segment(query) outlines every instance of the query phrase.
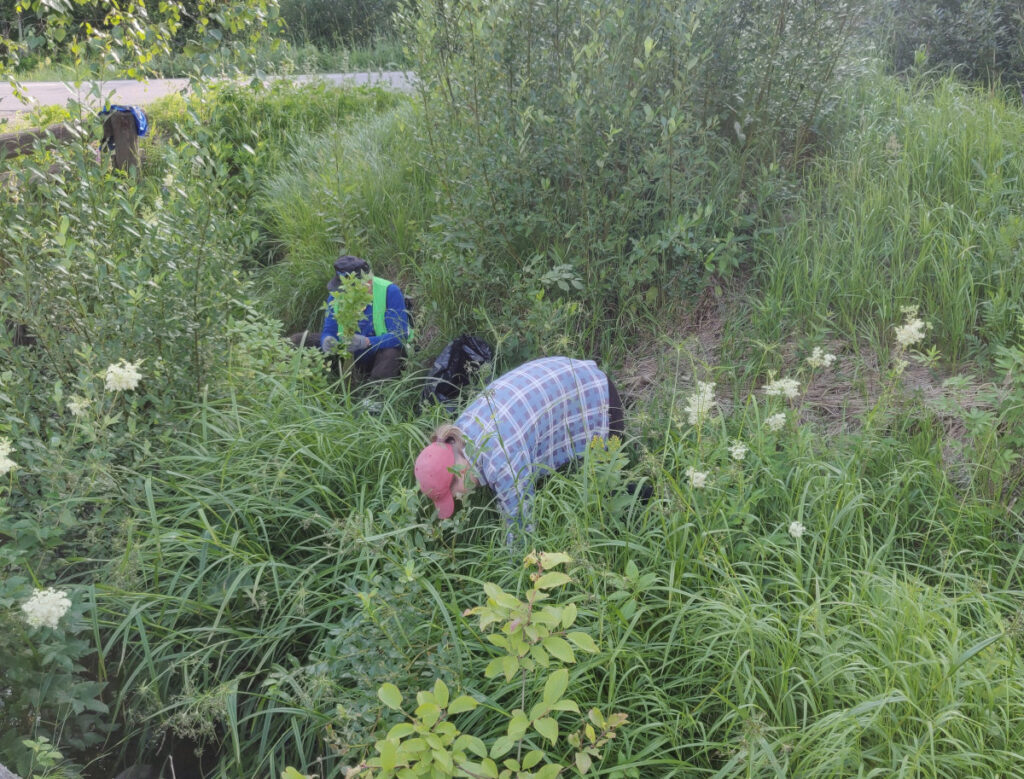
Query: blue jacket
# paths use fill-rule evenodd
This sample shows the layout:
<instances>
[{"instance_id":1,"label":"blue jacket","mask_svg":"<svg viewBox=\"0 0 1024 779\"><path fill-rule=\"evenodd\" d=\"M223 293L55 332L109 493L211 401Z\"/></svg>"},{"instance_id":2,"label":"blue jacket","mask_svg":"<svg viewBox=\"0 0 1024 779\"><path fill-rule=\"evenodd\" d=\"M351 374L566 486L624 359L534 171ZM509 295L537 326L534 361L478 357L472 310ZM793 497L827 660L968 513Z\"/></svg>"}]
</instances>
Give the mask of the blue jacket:
<instances>
[{"instance_id":1,"label":"blue jacket","mask_svg":"<svg viewBox=\"0 0 1024 779\"><path fill-rule=\"evenodd\" d=\"M403 294L397 284L391 284L387 289L385 316L386 333L378 335L374 332L372 303L364 309L363 316L358 323L357 332L369 338L370 346L365 350L354 353L357 358L374 354L381 349L402 347L409 338L409 318ZM338 324L334 317L332 303L334 294L329 294L327 300L327 314L321 333L321 349L326 351L325 342L328 337L338 339ZM347 343L339 344L340 348L347 348Z\"/></svg>"}]
</instances>

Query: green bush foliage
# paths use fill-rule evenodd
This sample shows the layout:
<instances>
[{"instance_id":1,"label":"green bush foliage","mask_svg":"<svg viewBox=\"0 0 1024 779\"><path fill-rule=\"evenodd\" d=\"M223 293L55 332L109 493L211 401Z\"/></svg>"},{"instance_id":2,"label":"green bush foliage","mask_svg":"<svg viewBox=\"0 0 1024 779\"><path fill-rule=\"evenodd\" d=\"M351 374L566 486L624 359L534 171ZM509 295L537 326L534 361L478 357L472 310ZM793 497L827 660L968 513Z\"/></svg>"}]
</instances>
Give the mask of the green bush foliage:
<instances>
[{"instance_id":1,"label":"green bush foliage","mask_svg":"<svg viewBox=\"0 0 1024 779\"><path fill-rule=\"evenodd\" d=\"M759 203L751 196L747 157L753 171L774 155L799 156L819 135L840 90L843 57L851 41L860 5L818 2L746 4L738 15L734 4L710 2L682 7L660 0L543 4L504 0L500 2L427 3L405 22L415 42L429 157L442 195L438 242L447 262L457 252L461 284L481 299L495 299L530 265L568 266L583 284L573 296L584 300L591 317L617 316L622 304L652 286L662 294L691 292L710 274L727 275L739 265L744 244L758 223ZM521 316L529 302L522 297L509 301Z\"/></svg>"},{"instance_id":2,"label":"green bush foliage","mask_svg":"<svg viewBox=\"0 0 1024 779\"><path fill-rule=\"evenodd\" d=\"M1024 77L1024 37L1024 21L1017 3L1005 0L910 0L886 3L879 27L883 32L886 49L894 67L899 73L923 66L946 72L952 70L960 77L972 80L1015 82Z\"/></svg>"}]
</instances>

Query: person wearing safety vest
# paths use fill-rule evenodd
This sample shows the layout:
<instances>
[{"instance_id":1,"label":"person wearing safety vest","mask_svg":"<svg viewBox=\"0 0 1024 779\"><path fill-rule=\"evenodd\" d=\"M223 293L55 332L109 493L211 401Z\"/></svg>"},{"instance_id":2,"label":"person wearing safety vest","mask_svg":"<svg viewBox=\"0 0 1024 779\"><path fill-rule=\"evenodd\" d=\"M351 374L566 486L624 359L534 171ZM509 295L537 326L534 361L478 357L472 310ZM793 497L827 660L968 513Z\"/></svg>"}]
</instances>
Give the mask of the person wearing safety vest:
<instances>
[{"instance_id":1,"label":"person wearing safety vest","mask_svg":"<svg viewBox=\"0 0 1024 779\"><path fill-rule=\"evenodd\" d=\"M353 368L371 380L395 378L401 373L405 348L411 339L409 316L403 293L395 283L373 276L368 261L351 255L343 255L334 262L335 275L328 284L327 315L320 336L320 348L330 355L338 346L338 324L335 318L332 304L334 291L341 285L341 278L350 275L366 278L372 298L346 347L354 356Z\"/></svg>"}]
</instances>

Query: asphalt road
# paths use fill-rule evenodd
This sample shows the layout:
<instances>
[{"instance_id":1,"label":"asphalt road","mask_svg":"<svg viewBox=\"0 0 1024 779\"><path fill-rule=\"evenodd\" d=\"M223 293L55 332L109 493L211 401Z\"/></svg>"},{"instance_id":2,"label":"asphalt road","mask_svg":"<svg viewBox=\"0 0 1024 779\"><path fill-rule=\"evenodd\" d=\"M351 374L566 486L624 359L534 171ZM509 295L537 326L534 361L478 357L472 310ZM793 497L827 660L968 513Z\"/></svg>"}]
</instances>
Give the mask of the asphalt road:
<instances>
[{"instance_id":1,"label":"asphalt road","mask_svg":"<svg viewBox=\"0 0 1024 779\"><path fill-rule=\"evenodd\" d=\"M0 82L0 118L10 118L19 113L29 110L35 105L65 105L73 100L97 107L102 101L94 97L92 84L83 84L79 87L61 82L27 82L22 85L31 100L28 106L15 97L9 84ZM155 79L147 82L128 80L113 80L102 82L100 93L114 104L144 105L168 94L189 90L189 79ZM287 77L298 83L321 79L336 85L378 85L391 89L408 92L412 90L412 75L406 72L392 71L381 72L310 75Z\"/></svg>"}]
</instances>

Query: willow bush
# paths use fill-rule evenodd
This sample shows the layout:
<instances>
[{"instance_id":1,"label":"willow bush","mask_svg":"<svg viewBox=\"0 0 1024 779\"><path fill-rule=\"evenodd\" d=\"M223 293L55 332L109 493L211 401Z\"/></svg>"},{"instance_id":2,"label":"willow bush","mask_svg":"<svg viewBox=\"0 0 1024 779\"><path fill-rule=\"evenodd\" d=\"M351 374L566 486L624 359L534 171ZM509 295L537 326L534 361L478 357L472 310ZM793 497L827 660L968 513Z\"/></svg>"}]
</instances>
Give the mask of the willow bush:
<instances>
[{"instance_id":1,"label":"willow bush","mask_svg":"<svg viewBox=\"0 0 1024 779\"><path fill-rule=\"evenodd\" d=\"M839 97L845 59L862 3L816 0L784 4L686 3L652 0L623 4L606 0L548 3L472 0L466 3L424 2L404 22L413 43L431 165L438 176L442 208L438 236L448 263L454 253L460 282L484 299L495 295L534 261L548 267L569 266L583 283L569 294L584 300L596 315L617 312L622 301L653 283L664 289L691 290L710 273L727 274L740 263L744 241L756 227L759 205L750 178L771 156L798 156L826 132L822 126Z\"/></svg>"}]
</instances>

